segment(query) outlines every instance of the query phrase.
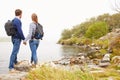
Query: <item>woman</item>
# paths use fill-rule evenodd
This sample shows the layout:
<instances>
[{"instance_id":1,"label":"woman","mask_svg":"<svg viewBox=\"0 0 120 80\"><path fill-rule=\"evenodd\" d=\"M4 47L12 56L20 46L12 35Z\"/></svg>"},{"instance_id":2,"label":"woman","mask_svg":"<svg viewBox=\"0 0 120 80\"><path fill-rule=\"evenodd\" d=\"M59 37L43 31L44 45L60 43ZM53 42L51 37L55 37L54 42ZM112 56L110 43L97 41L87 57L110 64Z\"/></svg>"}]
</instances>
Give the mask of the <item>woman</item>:
<instances>
[{"instance_id":1,"label":"woman","mask_svg":"<svg viewBox=\"0 0 120 80\"><path fill-rule=\"evenodd\" d=\"M34 32L35 32L36 26L36 25L38 22L38 18L36 14L34 13L31 15L32 23L30 23L29 32L28 36L26 38L23 43L24 44L26 45L27 40L29 40L29 43L32 55L31 53L31 64L34 65L35 65L35 68L38 62L37 53L37 49L39 45L39 39L36 39L32 37Z\"/></svg>"}]
</instances>

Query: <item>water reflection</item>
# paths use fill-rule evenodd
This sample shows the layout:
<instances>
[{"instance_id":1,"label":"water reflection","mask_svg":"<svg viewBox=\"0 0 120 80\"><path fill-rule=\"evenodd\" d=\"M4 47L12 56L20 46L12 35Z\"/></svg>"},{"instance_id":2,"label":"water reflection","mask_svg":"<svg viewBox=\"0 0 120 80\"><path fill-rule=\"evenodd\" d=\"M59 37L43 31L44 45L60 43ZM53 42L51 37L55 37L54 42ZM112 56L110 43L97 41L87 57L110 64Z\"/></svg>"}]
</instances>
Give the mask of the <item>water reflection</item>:
<instances>
[{"instance_id":1,"label":"water reflection","mask_svg":"<svg viewBox=\"0 0 120 80\"><path fill-rule=\"evenodd\" d=\"M61 47L61 55L64 56L73 56L81 52L82 52L83 49L78 48L80 47L74 46L64 45L62 46Z\"/></svg>"}]
</instances>

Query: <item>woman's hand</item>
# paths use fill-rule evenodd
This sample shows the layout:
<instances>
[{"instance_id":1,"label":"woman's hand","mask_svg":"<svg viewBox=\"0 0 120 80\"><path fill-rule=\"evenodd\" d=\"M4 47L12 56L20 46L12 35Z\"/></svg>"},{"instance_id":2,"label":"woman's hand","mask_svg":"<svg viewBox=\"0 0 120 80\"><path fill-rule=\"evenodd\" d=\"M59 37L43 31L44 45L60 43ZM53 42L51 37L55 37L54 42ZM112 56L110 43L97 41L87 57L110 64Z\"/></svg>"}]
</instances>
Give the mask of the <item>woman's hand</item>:
<instances>
[{"instance_id":1,"label":"woman's hand","mask_svg":"<svg viewBox=\"0 0 120 80\"><path fill-rule=\"evenodd\" d=\"M28 45L27 44L24 40L23 43L24 45Z\"/></svg>"}]
</instances>

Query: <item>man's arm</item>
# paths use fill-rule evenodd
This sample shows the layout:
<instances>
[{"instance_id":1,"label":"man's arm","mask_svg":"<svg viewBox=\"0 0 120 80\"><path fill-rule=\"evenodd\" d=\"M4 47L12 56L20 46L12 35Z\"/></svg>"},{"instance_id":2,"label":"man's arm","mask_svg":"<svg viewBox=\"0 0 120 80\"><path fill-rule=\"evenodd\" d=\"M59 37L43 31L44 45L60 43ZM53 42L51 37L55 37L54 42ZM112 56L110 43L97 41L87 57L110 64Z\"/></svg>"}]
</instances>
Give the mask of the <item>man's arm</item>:
<instances>
[{"instance_id":1,"label":"man's arm","mask_svg":"<svg viewBox=\"0 0 120 80\"><path fill-rule=\"evenodd\" d=\"M24 40L25 38L23 34L23 32L21 26L21 22L18 20L14 20L14 22L16 26L18 32L21 39Z\"/></svg>"}]
</instances>

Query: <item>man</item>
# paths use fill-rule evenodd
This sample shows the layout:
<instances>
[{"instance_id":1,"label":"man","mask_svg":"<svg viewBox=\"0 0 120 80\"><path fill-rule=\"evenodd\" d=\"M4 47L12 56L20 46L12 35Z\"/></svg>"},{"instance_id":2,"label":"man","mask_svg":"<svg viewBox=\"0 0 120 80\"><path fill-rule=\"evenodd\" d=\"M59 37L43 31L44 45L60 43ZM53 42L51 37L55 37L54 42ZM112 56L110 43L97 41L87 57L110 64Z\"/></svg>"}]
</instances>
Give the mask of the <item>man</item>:
<instances>
[{"instance_id":1,"label":"man","mask_svg":"<svg viewBox=\"0 0 120 80\"><path fill-rule=\"evenodd\" d=\"M21 41L25 39L22 29L22 23L20 19L21 19L22 15L22 10L18 9L16 9L15 12L15 18L13 20L13 24L17 32L16 34L11 37L11 39L13 46L12 52L10 57L9 68L10 72L12 72L17 71L14 69L14 65L18 63L17 58L17 54L18 54L21 42Z\"/></svg>"}]
</instances>

